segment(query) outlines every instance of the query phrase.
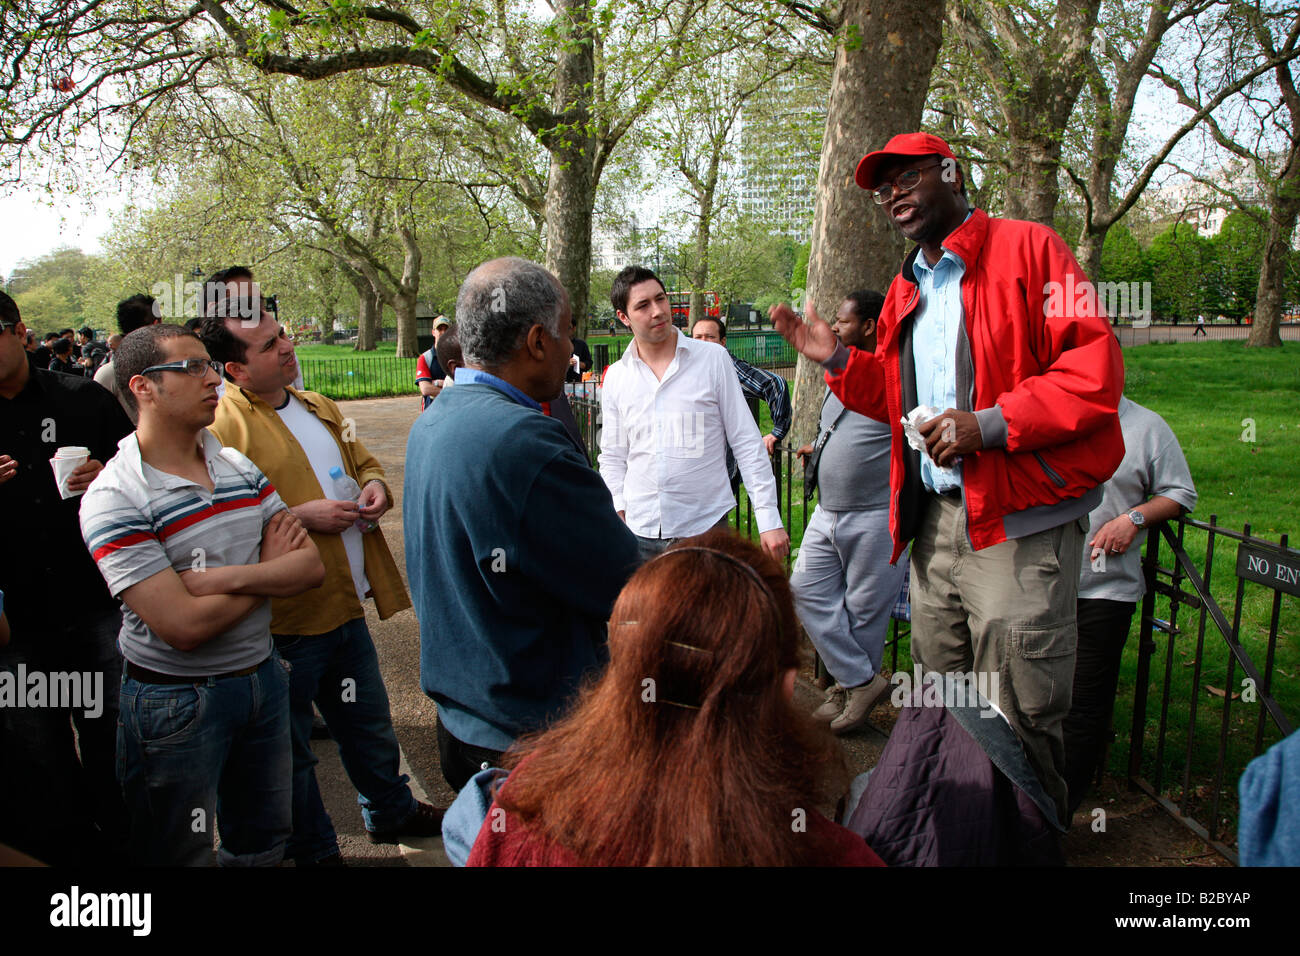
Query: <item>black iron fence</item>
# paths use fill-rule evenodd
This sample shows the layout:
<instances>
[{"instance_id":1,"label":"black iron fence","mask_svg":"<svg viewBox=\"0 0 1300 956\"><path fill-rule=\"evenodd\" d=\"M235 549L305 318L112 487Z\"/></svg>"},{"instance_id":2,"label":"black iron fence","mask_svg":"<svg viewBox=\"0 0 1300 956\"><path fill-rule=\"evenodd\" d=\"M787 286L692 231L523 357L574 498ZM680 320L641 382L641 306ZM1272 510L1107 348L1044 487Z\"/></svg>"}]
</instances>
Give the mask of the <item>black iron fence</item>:
<instances>
[{"instance_id":1,"label":"black iron fence","mask_svg":"<svg viewBox=\"0 0 1300 956\"><path fill-rule=\"evenodd\" d=\"M1148 590L1143 602L1127 779L1231 861L1238 861L1231 845L1237 807L1237 783L1248 761L1291 731L1293 726L1275 695L1279 627L1286 595L1300 595L1300 553L1288 547L1286 534L1277 543L1253 537L1248 523L1240 533L1219 526L1212 515L1208 524L1186 518L1164 525L1149 537L1143 565ZM1216 573L1232 588L1231 621L1214 595ZM1204 562L1199 566L1189 553L1187 535L1205 538ZM1236 541L1235 564L1226 564L1215 552ZM1267 605L1268 628L1249 622L1243 629L1243 609L1257 621ZM1162 547L1169 547L1170 566L1162 566ZM1285 686L1289 700L1294 700L1294 681Z\"/></svg>"},{"instance_id":2,"label":"black iron fence","mask_svg":"<svg viewBox=\"0 0 1300 956\"><path fill-rule=\"evenodd\" d=\"M1251 333L1251 326L1246 325L1206 323L1203 335L1198 334L1196 322L1175 324L1153 324L1143 327L1124 324L1112 327L1121 347L1158 343L1182 342L1196 339L1245 341ZM1278 328L1282 341L1300 341L1300 324L1281 324Z\"/></svg>"},{"instance_id":3,"label":"black iron fence","mask_svg":"<svg viewBox=\"0 0 1300 956\"><path fill-rule=\"evenodd\" d=\"M358 354L344 359L300 359L299 363L303 375L305 388L336 400L419 394L415 381L417 359Z\"/></svg>"},{"instance_id":4,"label":"black iron fence","mask_svg":"<svg viewBox=\"0 0 1300 956\"><path fill-rule=\"evenodd\" d=\"M416 359L358 353L344 358L326 359L300 358L305 388L339 400L418 394L418 388L415 383ZM797 355L777 332L738 332L728 338L729 351L752 364L767 368L785 368L794 366ZM625 347L625 339L592 342L594 369L598 376L607 366L620 358Z\"/></svg>"}]
</instances>

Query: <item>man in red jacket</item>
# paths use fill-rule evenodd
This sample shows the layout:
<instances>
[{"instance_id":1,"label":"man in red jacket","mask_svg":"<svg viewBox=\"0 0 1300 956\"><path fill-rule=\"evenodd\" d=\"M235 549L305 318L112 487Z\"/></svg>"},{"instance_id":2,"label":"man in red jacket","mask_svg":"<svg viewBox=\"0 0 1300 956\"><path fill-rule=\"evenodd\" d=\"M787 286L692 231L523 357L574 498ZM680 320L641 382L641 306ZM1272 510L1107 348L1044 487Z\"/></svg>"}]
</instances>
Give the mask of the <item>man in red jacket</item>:
<instances>
[{"instance_id":1,"label":"man in red jacket","mask_svg":"<svg viewBox=\"0 0 1300 956\"><path fill-rule=\"evenodd\" d=\"M891 528L894 562L911 540L912 657L925 672L976 673L1023 742L1028 758L1067 824L1062 724L1069 707L1076 641L1075 608L1079 563L1088 516L1124 452L1116 406L1123 389L1122 356L1090 284L1060 236L1041 224L991 218L968 204L962 171L946 142L934 135L917 133L894 136L884 149L864 156L855 174L858 185L869 190L903 235L917 243L889 288L874 352L846 348L810 305L806 324L784 304L771 311L775 326L801 353L825 366L827 383L847 408L891 424ZM927 405L916 426L925 454L906 443L902 418Z\"/></svg>"}]
</instances>

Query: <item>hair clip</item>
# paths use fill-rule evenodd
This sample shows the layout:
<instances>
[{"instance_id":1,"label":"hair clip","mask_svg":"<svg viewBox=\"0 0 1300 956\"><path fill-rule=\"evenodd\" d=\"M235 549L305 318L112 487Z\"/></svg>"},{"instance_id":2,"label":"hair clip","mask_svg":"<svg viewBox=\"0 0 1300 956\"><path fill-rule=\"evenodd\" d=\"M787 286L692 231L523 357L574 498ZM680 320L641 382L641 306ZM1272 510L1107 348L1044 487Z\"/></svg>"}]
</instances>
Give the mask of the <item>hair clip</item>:
<instances>
[{"instance_id":1,"label":"hair clip","mask_svg":"<svg viewBox=\"0 0 1300 956\"><path fill-rule=\"evenodd\" d=\"M692 645L675 641L665 641L665 643L671 645L699 653L711 655L714 651L702 648Z\"/></svg>"},{"instance_id":2,"label":"hair clip","mask_svg":"<svg viewBox=\"0 0 1300 956\"><path fill-rule=\"evenodd\" d=\"M685 709L693 710L697 711L701 709L700 706L687 704L674 701L659 697L658 702Z\"/></svg>"}]
</instances>

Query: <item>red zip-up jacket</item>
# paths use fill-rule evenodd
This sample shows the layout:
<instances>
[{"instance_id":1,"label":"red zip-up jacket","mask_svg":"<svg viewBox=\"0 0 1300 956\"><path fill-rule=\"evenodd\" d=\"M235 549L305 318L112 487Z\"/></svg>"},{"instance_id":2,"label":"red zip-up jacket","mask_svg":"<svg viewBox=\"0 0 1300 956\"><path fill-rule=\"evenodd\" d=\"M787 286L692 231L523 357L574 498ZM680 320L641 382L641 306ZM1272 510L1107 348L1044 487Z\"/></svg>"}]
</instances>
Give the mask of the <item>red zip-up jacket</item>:
<instances>
[{"instance_id":1,"label":"red zip-up jacket","mask_svg":"<svg viewBox=\"0 0 1300 956\"><path fill-rule=\"evenodd\" d=\"M1124 447L1117 410L1124 383L1122 355L1090 283L1060 236L1042 224L992 218L978 209L942 243L966 264L961 286L964 325L959 332L956 357L958 408L976 413L986 448L962 458L963 492L971 544L977 550L1085 516L1100 499L1098 489L1123 459ZM912 269L919 247L909 255L889 288L878 324L876 352L841 348L825 363L827 384L847 408L891 425L890 522L895 562L916 532L925 506L918 453L906 445L900 419L918 404L911 337L920 292Z\"/></svg>"}]
</instances>

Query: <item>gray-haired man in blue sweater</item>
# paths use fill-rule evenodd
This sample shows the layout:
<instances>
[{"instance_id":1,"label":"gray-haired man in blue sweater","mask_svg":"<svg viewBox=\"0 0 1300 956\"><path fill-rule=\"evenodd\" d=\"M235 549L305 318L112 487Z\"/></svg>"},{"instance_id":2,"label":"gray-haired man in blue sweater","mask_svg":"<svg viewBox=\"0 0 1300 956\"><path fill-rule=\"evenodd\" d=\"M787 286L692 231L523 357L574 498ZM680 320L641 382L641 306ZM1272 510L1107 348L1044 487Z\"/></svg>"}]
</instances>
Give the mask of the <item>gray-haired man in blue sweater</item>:
<instances>
[{"instance_id":1,"label":"gray-haired man in blue sweater","mask_svg":"<svg viewBox=\"0 0 1300 956\"><path fill-rule=\"evenodd\" d=\"M494 765L515 739L561 713L584 675L606 663L605 624L619 591L638 563L636 540L615 512L609 491L556 420L543 415L541 404L560 395L572 352L570 299L553 275L536 263L511 257L490 261L472 271L460 289L455 316L466 367L457 369L453 387L416 420L408 441L403 506L407 573L421 634L421 683L439 709L438 739L443 775L458 790L485 762ZM584 568L582 576L561 573L574 565Z\"/></svg>"}]
</instances>

